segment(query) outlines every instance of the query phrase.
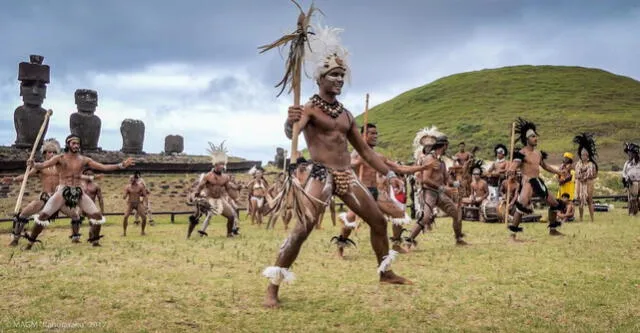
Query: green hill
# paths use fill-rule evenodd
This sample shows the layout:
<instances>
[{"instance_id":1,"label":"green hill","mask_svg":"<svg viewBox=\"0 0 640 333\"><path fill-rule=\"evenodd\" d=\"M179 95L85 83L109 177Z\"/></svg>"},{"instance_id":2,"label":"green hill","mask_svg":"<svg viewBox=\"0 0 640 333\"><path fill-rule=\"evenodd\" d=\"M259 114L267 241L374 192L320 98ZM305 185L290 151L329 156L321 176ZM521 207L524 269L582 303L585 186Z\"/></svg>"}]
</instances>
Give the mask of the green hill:
<instances>
[{"instance_id":1,"label":"green hill","mask_svg":"<svg viewBox=\"0 0 640 333\"><path fill-rule=\"evenodd\" d=\"M401 160L411 160L412 151L411 144L416 132L421 128L434 125L449 136L451 143L449 153L454 154L459 141L465 141L468 148L475 145L483 148L479 154L483 159L492 157L492 147L497 143L501 142L508 146L512 122L519 116L537 123L540 136L539 147L550 153L552 161L557 161L565 150L576 151L571 138L583 130L596 133L600 156L600 164L608 170L614 165L621 166L626 156L622 153L622 143L626 140L640 141L640 81L592 68L552 66L515 66L457 74L442 78L423 86L408 91L369 110L369 121L377 124L380 135L379 149L390 157ZM363 114L356 117L359 124L363 122Z\"/></svg>"}]
</instances>

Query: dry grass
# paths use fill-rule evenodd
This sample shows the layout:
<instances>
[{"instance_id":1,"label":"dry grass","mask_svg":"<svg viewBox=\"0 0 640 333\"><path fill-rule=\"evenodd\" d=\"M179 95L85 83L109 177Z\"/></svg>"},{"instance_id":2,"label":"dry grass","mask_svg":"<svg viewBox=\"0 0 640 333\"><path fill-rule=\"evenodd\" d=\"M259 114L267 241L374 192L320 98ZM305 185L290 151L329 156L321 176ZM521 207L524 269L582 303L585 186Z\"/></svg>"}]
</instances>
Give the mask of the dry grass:
<instances>
[{"instance_id":1,"label":"dry grass","mask_svg":"<svg viewBox=\"0 0 640 333\"><path fill-rule=\"evenodd\" d=\"M597 223L574 223L563 226L566 238L547 237L545 224L526 224L524 238L535 241L523 244L508 244L505 225L465 222L464 227L472 246L465 248L454 247L449 219L440 219L434 231L421 237L418 251L400 257L394 265L395 271L415 281L413 286L378 285L374 258L368 240L368 230L365 226L354 236L359 248L348 250L348 260L337 260L328 239L338 232L326 215L324 229L312 233L292 271L298 275L293 284L283 286L281 292L283 307L277 310L265 310L261 306L267 282L260 274L263 268L273 263L278 247L286 236L281 224L272 232L243 221L240 239L223 238L223 220L216 217L210 228L210 237L185 240L186 217L174 225L165 221L149 229L146 237L139 236L133 226L126 238L120 236L119 219L110 219L103 231L106 237L101 248L70 244L68 222L60 221L42 234L43 246L31 251L5 248L0 250L0 276L2 280L4 302L0 303L0 331L62 330L60 326L73 327L64 331L145 332L215 331L220 332L256 331L311 332L325 331L408 332L442 331L575 332L620 331L632 332L640 330L640 265L640 218L631 219L619 208L613 212L597 214ZM9 236L4 234L1 240L8 243ZM0 227L6 231L8 223Z\"/></svg>"}]
</instances>

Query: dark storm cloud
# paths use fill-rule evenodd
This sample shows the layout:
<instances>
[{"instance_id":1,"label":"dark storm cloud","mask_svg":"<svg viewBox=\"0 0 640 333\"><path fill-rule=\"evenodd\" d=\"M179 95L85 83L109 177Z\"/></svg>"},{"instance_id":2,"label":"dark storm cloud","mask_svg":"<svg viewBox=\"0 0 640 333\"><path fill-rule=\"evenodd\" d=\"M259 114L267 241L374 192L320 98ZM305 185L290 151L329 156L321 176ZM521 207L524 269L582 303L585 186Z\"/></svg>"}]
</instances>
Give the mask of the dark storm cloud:
<instances>
[{"instance_id":1,"label":"dark storm cloud","mask_svg":"<svg viewBox=\"0 0 640 333\"><path fill-rule=\"evenodd\" d=\"M70 96L78 85L103 84L94 88L117 105L133 105L138 110L150 107L149 113L158 118L195 105L224 103L226 109L264 111L273 112L276 103L291 99L285 95L276 101L274 84L280 80L283 72L283 60L276 51L265 55L258 54L258 46L272 41L294 28L297 10L289 0L174 0L96 1L73 0L55 1L36 0L32 1L4 1L0 13L0 103L7 111L0 118L0 145L13 141L12 111L18 102L17 62L28 60L28 54L42 54L52 69L51 92L58 90L57 101ZM353 112L358 114L364 109L364 93L370 92L373 106L403 91L456 72L520 64L575 65L600 68L639 79L640 68L636 63L640 55L640 43L636 35L640 28L640 1L569 0L561 1L539 0L420 0L377 1L357 0L317 0L316 5L327 15L321 19L324 24L344 28L343 43L349 48L353 79L342 97ZM156 89L152 83L140 91L112 80L122 73L139 73L156 64L182 64L211 73L206 89L189 87ZM215 71L220 69L242 69L254 82L247 82L246 77ZM306 96L314 90L313 82L305 80L303 91ZM99 75L106 75L110 81L99 81ZM257 90L273 89L260 95ZM303 8L307 8L310 2L302 1ZM104 135L120 136L117 132Z\"/></svg>"}]
</instances>

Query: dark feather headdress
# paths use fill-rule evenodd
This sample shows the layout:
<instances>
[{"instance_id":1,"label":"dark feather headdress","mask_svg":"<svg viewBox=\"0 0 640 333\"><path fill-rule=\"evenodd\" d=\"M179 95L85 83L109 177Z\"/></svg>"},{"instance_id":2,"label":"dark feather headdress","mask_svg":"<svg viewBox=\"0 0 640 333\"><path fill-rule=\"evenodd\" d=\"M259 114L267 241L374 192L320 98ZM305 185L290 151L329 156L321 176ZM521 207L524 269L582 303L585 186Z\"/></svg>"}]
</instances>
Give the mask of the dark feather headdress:
<instances>
[{"instance_id":1,"label":"dark feather headdress","mask_svg":"<svg viewBox=\"0 0 640 333\"><path fill-rule=\"evenodd\" d=\"M484 161L479 159L476 159L470 162L468 168L468 173L472 175L474 170L479 169L482 176L483 171L483 167Z\"/></svg>"},{"instance_id":2,"label":"dark feather headdress","mask_svg":"<svg viewBox=\"0 0 640 333\"><path fill-rule=\"evenodd\" d=\"M590 133L582 133L574 137L573 142L578 145L577 154L579 159L580 158L582 150L586 150L589 156L589 160L595 164L597 170L597 165L596 161L597 157L596 142L595 144L594 134Z\"/></svg>"},{"instance_id":3,"label":"dark feather headdress","mask_svg":"<svg viewBox=\"0 0 640 333\"><path fill-rule=\"evenodd\" d=\"M503 144L497 144L494 148L494 153L496 157L500 149L502 152L505 156L507 152L508 151L506 146Z\"/></svg>"},{"instance_id":4,"label":"dark feather headdress","mask_svg":"<svg viewBox=\"0 0 640 333\"><path fill-rule=\"evenodd\" d=\"M524 119L519 117L517 120L515 128L515 132L519 137L521 143L525 146L527 145L528 137L533 134L537 135L536 126L535 124Z\"/></svg>"}]
</instances>

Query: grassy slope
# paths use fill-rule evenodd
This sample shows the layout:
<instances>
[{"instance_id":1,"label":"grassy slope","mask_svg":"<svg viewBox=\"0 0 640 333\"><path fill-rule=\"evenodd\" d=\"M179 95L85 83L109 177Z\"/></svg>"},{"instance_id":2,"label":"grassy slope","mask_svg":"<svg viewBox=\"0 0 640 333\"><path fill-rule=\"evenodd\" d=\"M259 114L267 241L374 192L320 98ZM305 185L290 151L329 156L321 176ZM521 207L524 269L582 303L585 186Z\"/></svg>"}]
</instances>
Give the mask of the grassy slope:
<instances>
[{"instance_id":1,"label":"grassy slope","mask_svg":"<svg viewBox=\"0 0 640 333\"><path fill-rule=\"evenodd\" d=\"M411 158L411 143L415 134L420 128L435 125L448 134L453 144L464 140L468 146L477 145L482 147L481 157L487 158L492 154L491 147L500 141L508 145L512 120L521 116L538 124L541 148L553 154L554 160L565 150L576 150L570 141L580 131L595 131L600 148L602 164L608 166L613 162L621 165L625 157L621 150L623 140L640 140L640 82L601 70L577 67L537 66L516 66L456 74L406 92L371 109L369 113L370 121L378 124L382 151L398 159L406 160ZM454 153L458 146L452 145L450 153ZM357 121L362 122L362 114Z\"/></svg>"},{"instance_id":2,"label":"grassy slope","mask_svg":"<svg viewBox=\"0 0 640 333\"><path fill-rule=\"evenodd\" d=\"M185 240L186 223L168 224L166 220L148 230L149 236L139 237L133 225L128 238L119 237L120 227L111 223L105 226L103 248L91 248L87 244L73 245L68 240L68 222L60 222L61 227L47 229L42 236L45 245L30 252L5 248L0 251L0 278L5 287L0 305L0 331L46 331L45 325L75 325L78 329L63 331L154 332L202 331L207 332L355 332L489 331L494 332L636 332L640 330L640 283L639 248L640 220L628 218L620 208L611 213L597 213L597 223L574 223L563 226L564 238L549 238L545 223L526 224L523 237L536 242L510 245L504 225L465 222L464 228L472 247L455 248L449 219L439 219L434 232L421 236L418 251L400 257L393 265L396 271L413 280L414 286L382 286L377 283L373 256L366 226L354 236L359 248L349 248L347 261L336 260L329 238L338 232L325 217L325 230L316 231L311 235L292 271L298 276L293 284L282 286L283 309L269 312L260 306L268 282L261 275L262 268L273 263L278 248L286 235L280 223L274 232L244 223L240 239L224 239L222 219L215 217L210 228L210 237ZM2 234L2 243L8 242L8 234Z\"/></svg>"}]
</instances>

